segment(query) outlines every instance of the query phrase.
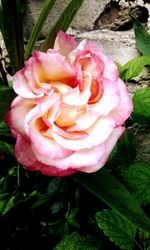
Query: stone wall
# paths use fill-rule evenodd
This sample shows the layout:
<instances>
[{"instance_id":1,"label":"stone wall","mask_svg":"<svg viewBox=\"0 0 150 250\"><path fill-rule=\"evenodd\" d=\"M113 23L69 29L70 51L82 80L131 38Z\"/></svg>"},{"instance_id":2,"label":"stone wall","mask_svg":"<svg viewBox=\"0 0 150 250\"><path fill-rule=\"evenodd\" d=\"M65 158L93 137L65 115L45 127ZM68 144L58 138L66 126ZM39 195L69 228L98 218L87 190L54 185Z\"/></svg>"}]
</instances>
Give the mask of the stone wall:
<instances>
[{"instance_id":1,"label":"stone wall","mask_svg":"<svg viewBox=\"0 0 150 250\"><path fill-rule=\"evenodd\" d=\"M70 33L73 34L80 40L84 38L92 39L98 43L108 55L112 56L115 60L121 63L125 63L130 59L138 55L138 53L135 44L134 33L132 29L132 24L131 20L129 16L129 11L144 24L149 26L149 18L150 4L144 4L143 0L88 0L84 0L80 10L71 25ZM31 32L33 26L40 12L44 2L43 0L27 0L27 13L25 17L25 36L28 37ZM43 39L47 33L64 9L66 5L71 1L69 0L56 0L55 6L47 19L41 34L39 40Z\"/></svg>"},{"instance_id":2,"label":"stone wall","mask_svg":"<svg viewBox=\"0 0 150 250\"><path fill-rule=\"evenodd\" d=\"M83 39L90 39L94 41L99 44L102 49L105 53L111 57L116 61L123 64L133 58L137 57L139 54L136 47L134 34L132 26L132 22L129 13L130 13L135 17L143 24L148 28L150 28L150 20L149 16L150 10L150 4L144 3L144 0L84 0L80 10L69 28L68 32L76 37L79 41ZM35 23L44 3L44 0L27 0L27 8L25 19L25 24L24 28L25 32L25 36L27 40L34 24ZM71 0L56 0L55 5L47 19L45 24L39 37L38 45L42 40L58 18L64 9ZM137 89L141 87L149 86L149 71L145 69L136 80L133 86L129 85L129 89L132 94Z\"/></svg>"}]
</instances>

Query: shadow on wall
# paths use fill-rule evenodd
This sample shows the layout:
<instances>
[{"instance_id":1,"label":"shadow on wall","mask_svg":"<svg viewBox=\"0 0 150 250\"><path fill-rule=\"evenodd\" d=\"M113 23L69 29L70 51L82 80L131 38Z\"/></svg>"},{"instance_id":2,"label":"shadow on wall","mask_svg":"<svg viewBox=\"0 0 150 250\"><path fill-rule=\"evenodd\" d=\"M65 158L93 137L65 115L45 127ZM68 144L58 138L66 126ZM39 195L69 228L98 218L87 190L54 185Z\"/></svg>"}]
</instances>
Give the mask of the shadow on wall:
<instances>
[{"instance_id":1,"label":"shadow on wall","mask_svg":"<svg viewBox=\"0 0 150 250\"><path fill-rule=\"evenodd\" d=\"M129 15L129 13L136 18L142 23L147 23L149 15L147 8L143 6L137 5L130 5L127 7L121 5L117 2L115 1L111 1L110 3L106 5L104 12L99 16L95 23L94 28L95 29L106 29L118 31L123 31L131 29L133 27L131 19Z\"/></svg>"}]
</instances>

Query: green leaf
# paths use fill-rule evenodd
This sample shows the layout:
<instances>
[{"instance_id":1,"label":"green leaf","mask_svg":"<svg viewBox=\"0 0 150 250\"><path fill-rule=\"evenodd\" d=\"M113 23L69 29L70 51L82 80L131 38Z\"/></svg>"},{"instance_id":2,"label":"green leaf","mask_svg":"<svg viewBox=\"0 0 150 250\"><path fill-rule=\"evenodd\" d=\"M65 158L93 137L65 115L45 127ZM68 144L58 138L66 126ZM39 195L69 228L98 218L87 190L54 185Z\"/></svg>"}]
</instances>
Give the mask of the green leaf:
<instances>
[{"instance_id":1,"label":"green leaf","mask_svg":"<svg viewBox=\"0 0 150 250\"><path fill-rule=\"evenodd\" d=\"M141 229L139 231L139 236L141 245L143 245L143 248L140 249L149 250L150 248L150 234L145 231Z\"/></svg>"},{"instance_id":2,"label":"green leaf","mask_svg":"<svg viewBox=\"0 0 150 250\"><path fill-rule=\"evenodd\" d=\"M40 193L36 190L32 191L30 194L22 193L16 193L14 196L13 203L11 203L11 207L8 208L10 209L5 209L5 206L3 209L3 215L5 215L7 216L13 212L11 211L17 211L22 209L22 207L29 212L43 205L48 202L54 197L56 193L59 189L61 181L61 178L57 178L57 177L52 180L53 184L54 184L55 181L55 187L48 193L42 194ZM6 186L7 188L8 186L9 182ZM5 188L4 191L6 192ZM3 207L5 205L4 203Z\"/></svg>"},{"instance_id":3,"label":"green leaf","mask_svg":"<svg viewBox=\"0 0 150 250\"><path fill-rule=\"evenodd\" d=\"M150 35L146 29L141 25L139 21L132 17L134 31L135 33L136 44L139 51L144 55L150 55Z\"/></svg>"},{"instance_id":4,"label":"green leaf","mask_svg":"<svg viewBox=\"0 0 150 250\"><path fill-rule=\"evenodd\" d=\"M53 6L56 1L57 0L47 0L45 3L43 8L34 27L33 28L29 39L28 44L26 48L25 55L25 60L27 60L30 55L32 51L39 34L43 26L46 19L49 14L51 9L52 9Z\"/></svg>"},{"instance_id":5,"label":"green leaf","mask_svg":"<svg viewBox=\"0 0 150 250\"><path fill-rule=\"evenodd\" d=\"M9 166L11 162L13 164L15 160L14 153L14 149L13 145L10 144L0 140L0 165L5 164L5 168L6 167L6 163L9 163ZM1 140L1 135L0 138ZM5 138L4 136L3 139Z\"/></svg>"},{"instance_id":6,"label":"green leaf","mask_svg":"<svg viewBox=\"0 0 150 250\"><path fill-rule=\"evenodd\" d=\"M131 223L127 220L121 217L119 214L112 210L112 211L106 209L101 212L96 213L96 219L99 227L103 230L105 235L107 235L110 239L112 241L118 246L122 249L128 250L132 250L134 246L135 241L135 237L137 229L137 227L133 224Z\"/></svg>"},{"instance_id":7,"label":"green leaf","mask_svg":"<svg viewBox=\"0 0 150 250\"><path fill-rule=\"evenodd\" d=\"M120 68L120 76L122 80L127 82L133 78L139 75L144 67L145 66L150 65L150 56L140 56L142 57L138 57L131 60L121 67Z\"/></svg>"},{"instance_id":8,"label":"green leaf","mask_svg":"<svg viewBox=\"0 0 150 250\"><path fill-rule=\"evenodd\" d=\"M10 132L7 126L4 122L0 122L0 136L3 135L10 135Z\"/></svg>"},{"instance_id":9,"label":"green leaf","mask_svg":"<svg viewBox=\"0 0 150 250\"><path fill-rule=\"evenodd\" d=\"M58 190L61 184L62 180L62 178L56 177L51 181L51 183L49 185L48 189L48 193L44 194L36 193L31 196L33 199L32 205L30 207L31 210L36 208L44 204L52 199ZM51 185L51 190L50 188Z\"/></svg>"},{"instance_id":10,"label":"green leaf","mask_svg":"<svg viewBox=\"0 0 150 250\"><path fill-rule=\"evenodd\" d=\"M144 89L137 90L134 95L133 98L134 111L132 115L133 119L137 122L141 123L142 124L150 124L150 88L142 88Z\"/></svg>"},{"instance_id":11,"label":"green leaf","mask_svg":"<svg viewBox=\"0 0 150 250\"><path fill-rule=\"evenodd\" d=\"M74 208L70 209L70 203L68 209L68 210L65 216L68 224L75 228L80 228L80 227L79 223L75 220L76 214L78 213L79 209L78 208Z\"/></svg>"},{"instance_id":12,"label":"green leaf","mask_svg":"<svg viewBox=\"0 0 150 250\"><path fill-rule=\"evenodd\" d=\"M139 229L139 233L140 239L144 240L149 238L150 236L150 234L147 232L141 229Z\"/></svg>"},{"instance_id":13,"label":"green leaf","mask_svg":"<svg viewBox=\"0 0 150 250\"><path fill-rule=\"evenodd\" d=\"M50 193L56 192L61 183L62 179L61 177L56 177L52 179L47 188L47 192Z\"/></svg>"},{"instance_id":14,"label":"green leaf","mask_svg":"<svg viewBox=\"0 0 150 250\"><path fill-rule=\"evenodd\" d=\"M70 235L68 235L53 249L56 250L98 250L100 249L96 241L92 239L88 236L81 236L77 233L75 232Z\"/></svg>"},{"instance_id":15,"label":"green leaf","mask_svg":"<svg viewBox=\"0 0 150 250\"><path fill-rule=\"evenodd\" d=\"M3 196L0 200L0 215L3 215L3 211L5 210L5 207L7 203L5 199L3 199ZM7 193L7 195L8 195L8 194Z\"/></svg>"},{"instance_id":16,"label":"green leaf","mask_svg":"<svg viewBox=\"0 0 150 250\"><path fill-rule=\"evenodd\" d=\"M2 213L4 216L9 210L13 208L14 204L14 202L15 196L13 196L8 200L7 204L6 202Z\"/></svg>"},{"instance_id":17,"label":"green leaf","mask_svg":"<svg viewBox=\"0 0 150 250\"><path fill-rule=\"evenodd\" d=\"M12 88L8 87L1 87L0 90L0 121L1 123L4 119L9 109L11 103L15 96L16 96L15 93Z\"/></svg>"},{"instance_id":18,"label":"green leaf","mask_svg":"<svg viewBox=\"0 0 150 250\"><path fill-rule=\"evenodd\" d=\"M109 168L114 170L115 172L119 170L120 172L120 169L126 167L124 166L129 166L130 163L135 159L136 155L136 150L134 142L135 141L135 137L134 133L132 129L127 129L124 134L120 139L115 146L115 147L112 152L107 162L107 166L109 166Z\"/></svg>"},{"instance_id":19,"label":"green leaf","mask_svg":"<svg viewBox=\"0 0 150 250\"><path fill-rule=\"evenodd\" d=\"M13 146L7 143L0 141L0 155L4 155L5 157L9 158L13 156Z\"/></svg>"},{"instance_id":20,"label":"green leaf","mask_svg":"<svg viewBox=\"0 0 150 250\"><path fill-rule=\"evenodd\" d=\"M81 173L76 175L75 178L79 183L96 196L107 204L114 210L120 214L123 217L127 219L132 223L139 227L144 229L149 232L150 232L150 220L146 214L145 214L137 200L134 198L124 186L124 185L119 182L112 174L110 174L106 168L104 168L94 174L83 174Z\"/></svg>"},{"instance_id":21,"label":"green leaf","mask_svg":"<svg viewBox=\"0 0 150 250\"><path fill-rule=\"evenodd\" d=\"M24 49L23 34L22 14L20 10L21 10L21 1L19 0L1 0L1 22L0 20L1 29L5 44L9 55L10 61L12 68L12 72L13 74L23 66Z\"/></svg>"},{"instance_id":22,"label":"green leaf","mask_svg":"<svg viewBox=\"0 0 150 250\"><path fill-rule=\"evenodd\" d=\"M10 132L10 131L7 126L4 122L1 122L0 125L0 141L6 142L12 144L14 143L14 138L13 138L11 133Z\"/></svg>"},{"instance_id":23,"label":"green leaf","mask_svg":"<svg viewBox=\"0 0 150 250\"><path fill-rule=\"evenodd\" d=\"M150 165L143 163L136 163L128 167L123 173L123 178L124 176L125 183L131 193L143 204L150 204Z\"/></svg>"},{"instance_id":24,"label":"green leaf","mask_svg":"<svg viewBox=\"0 0 150 250\"><path fill-rule=\"evenodd\" d=\"M67 31L68 28L70 24L80 8L84 0L76 1L78 0L72 0L65 9L55 24L49 32L45 40L41 46L40 50L45 51L49 48L51 48L53 47L56 36L59 30L66 31Z\"/></svg>"}]
</instances>

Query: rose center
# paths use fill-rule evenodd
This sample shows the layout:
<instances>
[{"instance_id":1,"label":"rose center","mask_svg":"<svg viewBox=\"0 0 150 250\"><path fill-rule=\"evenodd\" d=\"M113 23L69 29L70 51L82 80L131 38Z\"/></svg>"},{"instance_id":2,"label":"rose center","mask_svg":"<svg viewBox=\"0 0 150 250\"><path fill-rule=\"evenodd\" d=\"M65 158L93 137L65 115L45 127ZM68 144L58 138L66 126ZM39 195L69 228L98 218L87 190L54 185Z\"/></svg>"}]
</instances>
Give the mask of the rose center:
<instances>
[{"instance_id":1,"label":"rose center","mask_svg":"<svg viewBox=\"0 0 150 250\"><path fill-rule=\"evenodd\" d=\"M59 126L60 127L66 127L74 125L76 120L78 116L78 112L76 108L71 106L69 106L62 104L61 111L61 113L57 119L56 118L55 124Z\"/></svg>"}]
</instances>

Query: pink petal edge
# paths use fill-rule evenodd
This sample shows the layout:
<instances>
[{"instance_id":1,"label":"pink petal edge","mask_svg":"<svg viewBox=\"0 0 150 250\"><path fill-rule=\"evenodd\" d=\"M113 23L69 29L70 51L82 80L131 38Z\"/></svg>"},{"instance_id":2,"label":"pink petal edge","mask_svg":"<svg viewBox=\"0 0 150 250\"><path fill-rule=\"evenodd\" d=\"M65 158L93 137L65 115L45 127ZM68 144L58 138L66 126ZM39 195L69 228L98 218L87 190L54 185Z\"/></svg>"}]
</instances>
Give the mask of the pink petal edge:
<instances>
[{"instance_id":1,"label":"pink petal edge","mask_svg":"<svg viewBox=\"0 0 150 250\"><path fill-rule=\"evenodd\" d=\"M71 36L61 31L59 31L55 40L54 46L54 50L58 51L58 52L66 57L69 53L77 47L77 41Z\"/></svg>"}]
</instances>

